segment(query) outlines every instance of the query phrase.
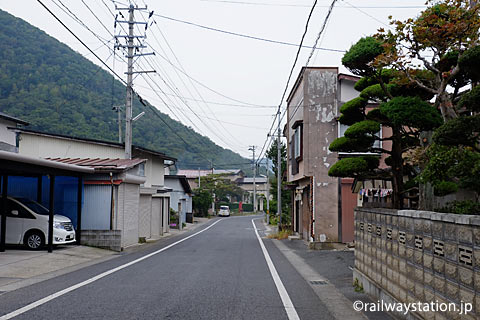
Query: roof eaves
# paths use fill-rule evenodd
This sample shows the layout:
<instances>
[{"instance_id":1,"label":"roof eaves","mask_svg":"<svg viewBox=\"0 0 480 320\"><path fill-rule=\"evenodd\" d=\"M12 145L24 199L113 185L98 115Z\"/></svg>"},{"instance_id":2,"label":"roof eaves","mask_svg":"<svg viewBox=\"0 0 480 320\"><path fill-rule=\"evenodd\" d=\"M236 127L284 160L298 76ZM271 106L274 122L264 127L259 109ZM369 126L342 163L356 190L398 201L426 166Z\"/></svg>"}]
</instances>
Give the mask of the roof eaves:
<instances>
[{"instance_id":1,"label":"roof eaves","mask_svg":"<svg viewBox=\"0 0 480 320\"><path fill-rule=\"evenodd\" d=\"M0 112L0 118L2 118L6 120L14 122L18 124L27 125L29 125L29 123L25 121L20 119L6 114L2 112Z\"/></svg>"}]
</instances>

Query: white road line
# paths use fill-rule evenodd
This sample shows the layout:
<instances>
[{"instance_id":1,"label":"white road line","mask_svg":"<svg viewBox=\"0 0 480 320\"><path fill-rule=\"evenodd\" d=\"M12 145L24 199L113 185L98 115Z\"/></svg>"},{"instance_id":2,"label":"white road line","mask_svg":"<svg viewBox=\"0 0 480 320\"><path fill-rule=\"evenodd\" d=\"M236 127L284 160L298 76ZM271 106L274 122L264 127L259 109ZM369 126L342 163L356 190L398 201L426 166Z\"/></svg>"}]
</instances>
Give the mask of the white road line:
<instances>
[{"instance_id":1,"label":"white road line","mask_svg":"<svg viewBox=\"0 0 480 320\"><path fill-rule=\"evenodd\" d=\"M213 223L209 226L204 229L189 236L173 243L161 249L113 269L109 270L89 279L67 288L50 295L14 311L11 312L0 317L0 320L4 320L13 318L48 302L63 295L94 282L109 275L128 267L149 258L166 250L195 236L209 229L222 220L218 220Z\"/></svg>"},{"instance_id":2,"label":"white road line","mask_svg":"<svg viewBox=\"0 0 480 320\"><path fill-rule=\"evenodd\" d=\"M274 281L283 304L289 320L300 320L300 319L292 302L280 278L274 265L264 244L260 237L254 222L255 219L251 219L253 227L266 261L270 272Z\"/></svg>"}]
</instances>

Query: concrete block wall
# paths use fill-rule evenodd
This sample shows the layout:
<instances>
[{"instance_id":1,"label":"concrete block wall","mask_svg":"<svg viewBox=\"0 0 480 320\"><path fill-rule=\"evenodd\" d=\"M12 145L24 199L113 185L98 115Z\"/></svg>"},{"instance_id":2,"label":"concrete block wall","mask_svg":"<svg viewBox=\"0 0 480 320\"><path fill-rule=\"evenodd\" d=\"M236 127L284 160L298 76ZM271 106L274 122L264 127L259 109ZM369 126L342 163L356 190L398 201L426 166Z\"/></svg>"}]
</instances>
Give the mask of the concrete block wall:
<instances>
[{"instance_id":1,"label":"concrete block wall","mask_svg":"<svg viewBox=\"0 0 480 320\"><path fill-rule=\"evenodd\" d=\"M468 315L460 315L456 312L434 313L421 313L409 314L408 319L480 319L480 216L474 216L447 214L423 211L364 208L355 208L355 263L354 278L360 280L366 292L378 299L408 303L425 302L454 303L458 305L462 302L473 303L473 312Z\"/></svg>"},{"instance_id":2,"label":"concrete block wall","mask_svg":"<svg viewBox=\"0 0 480 320\"><path fill-rule=\"evenodd\" d=\"M81 244L84 245L106 249L107 249L119 252L122 250L121 244L121 240L122 230L82 230L81 237Z\"/></svg>"}]
</instances>

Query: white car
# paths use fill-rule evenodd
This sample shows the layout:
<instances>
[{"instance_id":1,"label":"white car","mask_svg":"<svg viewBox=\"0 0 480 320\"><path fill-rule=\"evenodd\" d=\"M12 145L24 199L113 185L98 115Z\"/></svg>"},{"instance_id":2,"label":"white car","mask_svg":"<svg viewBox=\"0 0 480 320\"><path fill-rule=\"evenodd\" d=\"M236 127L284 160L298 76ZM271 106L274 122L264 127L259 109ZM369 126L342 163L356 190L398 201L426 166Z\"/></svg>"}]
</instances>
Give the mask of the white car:
<instances>
[{"instance_id":1,"label":"white car","mask_svg":"<svg viewBox=\"0 0 480 320\"><path fill-rule=\"evenodd\" d=\"M228 216L226 217L230 216L230 210L228 206L220 206L220 209L218 215L221 216Z\"/></svg>"},{"instance_id":2,"label":"white car","mask_svg":"<svg viewBox=\"0 0 480 320\"><path fill-rule=\"evenodd\" d=\"M23 244L30 249L36 250L45 245L48 238L48 230L49 212L44 206L32 200L24 198L19 198L7 197L7 204L6 231L6 244ZM60 215L54 215L53 244L66 244L75 242L75 232L71 220L67 217ZM2 199L0 196L0 206Z\"/></svg>"}]
</instances>

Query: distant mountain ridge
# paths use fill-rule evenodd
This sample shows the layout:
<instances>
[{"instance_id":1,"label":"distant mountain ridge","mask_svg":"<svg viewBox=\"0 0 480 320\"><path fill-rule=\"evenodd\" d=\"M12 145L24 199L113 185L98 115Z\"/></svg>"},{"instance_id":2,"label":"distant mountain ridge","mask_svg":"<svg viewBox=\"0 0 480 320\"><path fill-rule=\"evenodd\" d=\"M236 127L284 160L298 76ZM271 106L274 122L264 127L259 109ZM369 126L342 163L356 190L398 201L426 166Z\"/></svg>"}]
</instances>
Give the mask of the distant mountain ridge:
<instances>
[{"instance_id":1,"label":"distant mountain ridge","mask_svg":"<svg viewBox=\"0 0 480 320\"><path fill-rule=\"evenodd\" d=\"M118 141L117 113L112 110L112 98L114 105L125 105L125 86L119 81L113 80L111 75L64 44L24 21L0 10L0 111L22 119L30 123L29 129L54 133L101 140ZM230 150L218 146L208 138L197 133L192 129L158 111L154 112L150 107L145 107L135 99L134 104L135 115L143 111L147 114L135 122L133 133L133 144L158 151L179 159L178 166L182 168L210 168L210 159L219 168L236 167L249 161ZM178 138L158 117L159 115L184 141Z\"/></svg>"}]
</instances>

